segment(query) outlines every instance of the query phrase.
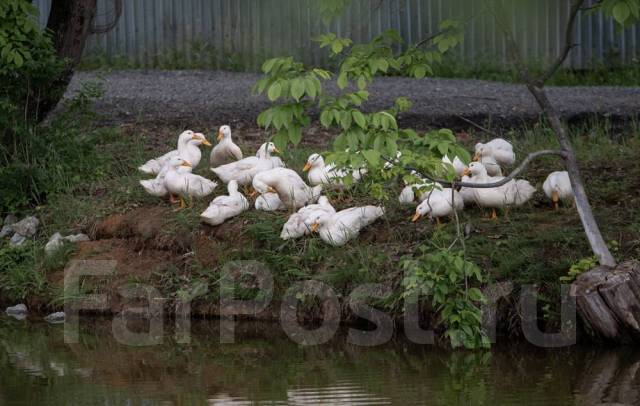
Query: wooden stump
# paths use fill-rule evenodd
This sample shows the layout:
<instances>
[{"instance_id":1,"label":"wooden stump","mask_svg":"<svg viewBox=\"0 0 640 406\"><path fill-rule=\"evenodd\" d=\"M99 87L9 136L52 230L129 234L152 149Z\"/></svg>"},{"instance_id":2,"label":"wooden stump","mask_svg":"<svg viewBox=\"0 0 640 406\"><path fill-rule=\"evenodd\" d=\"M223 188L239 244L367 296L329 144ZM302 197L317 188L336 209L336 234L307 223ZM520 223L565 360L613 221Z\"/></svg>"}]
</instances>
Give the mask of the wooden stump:
<instances>
[{"instance_id":1,"label":"wooden stump","mask_svg":"<svg viewBox=\"0 0 640 406\"><path fill-rule=\"evenodd\" d=\"M592 334L599 338L609 341L622 342L640 341L640 263L632 261L619 264L615 269L599 266L579 276L571 287L570 293L576 300L577 308L581 318L591 330Z\"/></svg>"}]
</instances>

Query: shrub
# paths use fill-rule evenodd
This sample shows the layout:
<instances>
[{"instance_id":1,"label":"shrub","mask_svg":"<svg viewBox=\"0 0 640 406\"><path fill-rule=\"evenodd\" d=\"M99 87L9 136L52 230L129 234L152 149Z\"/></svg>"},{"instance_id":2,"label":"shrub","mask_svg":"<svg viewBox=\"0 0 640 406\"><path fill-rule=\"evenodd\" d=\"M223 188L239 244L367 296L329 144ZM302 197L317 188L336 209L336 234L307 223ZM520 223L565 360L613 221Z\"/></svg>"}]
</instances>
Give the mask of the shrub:
<instances>
[{"instance_id":1,"label":"shrub","mask_svg":"<svg viewBox=\"0 0 640 406\"><path fill-rule=\"evenodd\" d=\"M477 306L486 300L479 289L469 286L473 283L482 283L483 279L480 269L474 264L465 259L463 253L443 249L433 252L432 248L425 246L419 248L420 254L417 258L407 257L403 258L402 263L405 274L403 281L405 300L412 301L419 300L420 296L430 297L434 309L438 311L443 325L446 329L446 334L453 348L463 346L470 349L489 347L490 343L481 327L481 309Z\"/></svg>"}]
</instances>

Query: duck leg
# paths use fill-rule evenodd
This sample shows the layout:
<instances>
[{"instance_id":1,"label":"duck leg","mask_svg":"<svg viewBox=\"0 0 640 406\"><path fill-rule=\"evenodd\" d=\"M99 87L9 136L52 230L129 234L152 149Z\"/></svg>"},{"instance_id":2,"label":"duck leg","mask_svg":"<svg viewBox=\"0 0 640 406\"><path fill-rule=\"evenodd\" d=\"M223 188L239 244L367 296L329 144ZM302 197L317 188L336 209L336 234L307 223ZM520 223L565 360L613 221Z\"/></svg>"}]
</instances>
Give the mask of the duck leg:
<instances>
[{"instance_id":1,"label":"duck leg","mask_svg":"<svg viewBox=\"0 0 640 406\"><path fill-rule=\"evenodd\" d=\"M179 210L181 210L187 207L184 199L181 195L180 198L180 205Z\"/></svg>"},{"instance_id":2,"label":"duck leg","mask_svg":"<svg viewBox=\"0 0 640 406\"><path fill-rule=\"evenodd\" d=\"M557 191L553 191L552 194L552 199L554 206L555 210L558 210L559 208L559 195Z\"/></svg>"},{"instance_id":3,"label":"duck leg","mask_svg":"<svg viewBox=\"0 0 640 406\"><path fill-rule=\"evenodd\" d=\"M440 227L441 229L442 225L441 221L439 217L436 217L436 224L439 229Z\"/></svg>"},{"instance_id":4,"label":"duck leg","mask_svg":"<svg viewBox=\"0 0 640 406\"><path fill-rule=\"evenodd\" d=\"M495 208L492 209L491 220L496 220L498 219L497 212Z\"/></svg>"},{"instance_id":5,"label":"duck leg","mask_svg":"<svg viewBox=\"0 0 640 406\"><path fill-rule=\"evenodd\" d=\"M253 196L255 195L255 191L251 185L245 185L244 184L243 189L245 196Z\"/></svg>"}]
</instances>

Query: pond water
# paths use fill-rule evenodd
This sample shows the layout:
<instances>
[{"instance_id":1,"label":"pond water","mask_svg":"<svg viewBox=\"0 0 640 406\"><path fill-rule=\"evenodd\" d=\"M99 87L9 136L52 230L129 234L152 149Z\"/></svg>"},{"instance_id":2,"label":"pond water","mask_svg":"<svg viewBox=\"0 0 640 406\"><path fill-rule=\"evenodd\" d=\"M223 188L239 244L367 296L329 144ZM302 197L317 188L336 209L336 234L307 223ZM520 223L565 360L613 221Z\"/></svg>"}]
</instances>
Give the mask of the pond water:
<instances>
[{"instance_id":1,"label":"pond water","mask_svg":"<svg viewBox=\"0 0 640 406\"><path fill-rule=\"evenodd\" d=\"M235 344L218 344L219 323L215 321L193 322L191 344L177 344L174 335L167 331L158 345L142 347L124 346L111 335L111 322L82 320L78 344L64 343L63 326L12 320L0 316L0 405L89 404L111 405L270 404L404 404L465 405L636 404L640 404L640 351L629 348L612 350L574 347L567 349L542 349L524 345L498 345L489 352L447 352L431 346L415 346L400 338L382 347L367 348L350 345L342 334L324 346L302 347L288 339L275 325L260 323L237 323Z\"/></svg>"}]
</instances>

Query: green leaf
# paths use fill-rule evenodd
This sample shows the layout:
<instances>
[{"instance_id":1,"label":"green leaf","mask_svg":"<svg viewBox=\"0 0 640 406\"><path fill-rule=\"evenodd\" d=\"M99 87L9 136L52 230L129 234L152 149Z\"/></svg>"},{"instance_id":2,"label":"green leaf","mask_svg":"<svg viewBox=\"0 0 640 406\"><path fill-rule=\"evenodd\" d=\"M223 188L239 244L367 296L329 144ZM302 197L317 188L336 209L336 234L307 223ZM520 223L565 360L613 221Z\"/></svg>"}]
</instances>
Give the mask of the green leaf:
<instances>
[{"instance_id":1,"label":"green leaf","mask_svg":"<svg viewBox=\"0 0 640 406\"><path fill-rule=\"evenodd\" d=\"M300 143L302 136L302 132L300 127L294 125L289 128L289 139L294 145L298 145Z\"/></svg>"},{"instance_id":2,"label":"green leaf","mask_svg":"<svg viewBox=\"0 0 640 406\"><path fill-rule=\"evenodd\" d=\"M305 85L305 90L308 96L312 98L313 99L315 99L317 92L316 94L316 89L315 84L313 79L309 78L304 81Z\"/></svg>"},{"instance_id":3,"label":"green leaf","mask_svg":"<svg viewBox=\"0 0 640 406\"><path fill-rule=\"evenodd\" d=\"M274 101L278 99L279 98L281 94L282 88L279 82L275 82L277 83L272 84L269 89L268 92L268 97L270 101Z\"/></svg>"},{"instance_id":4,"label":"green leaf","mask_svg":"<svg viewBox=\"0 0 640 406\"><path fill-rule=\"evenodd\" d=\"M333 120L333 115L331 111L329 110L325 110L321 113L320 117L320 121L322 125L326 128L330 127Z\"/></svg>"},{"instance_id":5,"label":"green leaf","mask_svg":"<svg viewBox=\"0 0 640 406\"><path fill-rule=\"evenodd\" d=\"M351 126L352 122L352 116L349 111L342 111L340 115L340 119L341 125L344 130L348 130Z\"/></svg>"},{"instance_id":6,"label":"green leaf","mask_svg":"<svg viewBox=\"0 0 640 406\"><path fill-rule=\"evenodd\" d=\"M294 79L291 85L291 96L297 101L299 101L302 96L304 95L305 91L305 83L302 79L298 78Z\"/></svg>"},{"instance_id":7,"label":"green leaf","mask_svg":"<svg viewBox=\"0 0 640 406\"><path fill-rule=\"evenodd\" d=\"M624 23L630 15L631 11L629 7L626 3L620 2L614 6L614 7L612 12L613 16L620 24L624 24Z\"/></svg>"},{"instance_id":8,"label":"green leaf","mask_svg":"<svg viewBox=\"0 0 640 406\"><path fill-rule=\"evenodd\" d=\"M265 74L266 73L270 72L274 65L277 59L278 58L273 58L266 61L265 62L262 66L262 70Z\"/></svg>"},{"instance_id":9,"label":"green leaf","mask_svg":"<svg viewBox=\"0 0 640 406\"><path fill-rule=\"evenodd\" d=\"M357 125L363 129L366 129L366 119L364 115L359 111L357 110L353 110L352 113L353 120L355 121Z\"/></svg>"},{"instance_id":10,"label":"green leaf","mask_svg":"<svg viewBox=\"0 0 640 406\"><path fill-rule=\"evenodd\" d=\"M278 131L273 138L274 143L278 149L283 150L286 148L287 143L289 139L289 135L288 130L283 129L279 131Z\"/></svg>"},{"instance_id":11,"label":"green leaf","mask_svg":"<svg viewBox=\"0 0 640 406\"><path fill-rule=\"evenodd\" d=\"M343 46L341 42L339 41L333 41L331 45L331 49L334 54L338 54L343 50Z\"/></svg>"},{"instance_id":12,"label":"green leaf","mask_svg":"<svg viewBox=\"0 0 640 406\"><path fill-rule=\"evenodd\" d=\"M347 72L342 72L338 77L337 84L340 89L344 89L348 84Z\"/></svg>"},{"instance_id":13,"label":"green leaf","mask_svg":"<svg viewBox=\"0 0 640 406\"><path fill-rule=\"evenodd\" d=\"M426 75L426 68L423 66L419 66L415 69L414 74L414 76L419 79L424 78Z\"/></svg>"},{"instance_id":14,"label":"green leaf","mask_svg":"<svg viewBox=\"0 0 640 406\"><path fill-rule=\"evenodd\" d=\"M379 165L380 161L380 154L378 151L374 150L363 150L362 153L367 161L373 166L375 167Z\"/></svg>"},{"instance_id":15,"label":"green leaf","mask_svg":"<svg viewBox=\"0 0 640 406\"><path fill-rule=\"evenodd\" d=\"M357 85L359 89L360 90L364 90L367 86L367 82L365 77L364 76L360 76L357 81Z\"/></svg>"}]
</instances>

